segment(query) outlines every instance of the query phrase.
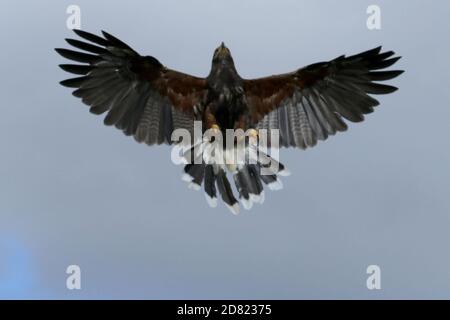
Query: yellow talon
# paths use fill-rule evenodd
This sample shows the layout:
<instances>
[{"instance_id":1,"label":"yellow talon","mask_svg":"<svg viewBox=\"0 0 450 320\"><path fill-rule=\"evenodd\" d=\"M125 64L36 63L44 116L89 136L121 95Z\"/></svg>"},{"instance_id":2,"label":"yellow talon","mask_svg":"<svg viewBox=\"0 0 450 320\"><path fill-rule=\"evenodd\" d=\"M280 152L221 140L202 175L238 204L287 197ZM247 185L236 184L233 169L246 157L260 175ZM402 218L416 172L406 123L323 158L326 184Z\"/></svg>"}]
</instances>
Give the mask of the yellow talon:
<instances>
[{"instance_id":1,"label":"yellow talon","mask_svg":"<svg viewBox=\"0 0 450 320\"><path fill-rule=\"evenodd\" d=\"M213 142L216 138L217 137L221 137L221 132L220 128L217 124L213 124L205 133L204 138L203 140L207 142Z\"/></svg>"},{"instance_id":2,"label":"yellow talon","mask_svg":"<svg viewBox=\"0 0 450 320\"><path fill-rule=\"evenodd\" d=\"M258 131L255 129L249 129L248 134L250 137L257 138L258 136Z\"/></svg>"}]
</instances>

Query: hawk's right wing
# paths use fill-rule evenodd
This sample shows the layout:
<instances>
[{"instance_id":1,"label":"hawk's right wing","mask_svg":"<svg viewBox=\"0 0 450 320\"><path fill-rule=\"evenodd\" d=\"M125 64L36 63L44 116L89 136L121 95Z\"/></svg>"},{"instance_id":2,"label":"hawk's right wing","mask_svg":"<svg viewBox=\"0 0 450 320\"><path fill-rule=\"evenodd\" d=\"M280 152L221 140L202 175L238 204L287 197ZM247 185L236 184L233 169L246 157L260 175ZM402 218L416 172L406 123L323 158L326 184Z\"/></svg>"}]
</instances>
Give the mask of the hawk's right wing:
<instances>
[{"instance_id":1,"label":"hawk's right wing","mask_svg":"<svg viewBox=\"0 0 450 320\"><path fill-rule=\"evenodd\" d=\"M171 135L174 129L183 128L188 130L192 133L195 116L195 109L200 103L206 93L206 80L169 69L165 68L156 58L149 56L142 56L120 40L105 32L101 37L79 30L73 30L76 34L91 43L72 39L65 40L72 46L86 52L81 52L64 49L55 49L59 54L66 58L84 64L64 64L60 66L63 70L81 76L76 78L65 80L60 83L64 86L77 89L72 93L90 107L90 111L95 114L107 113L103 122L107 125L114 125L128 135L133 135L138 142L144 142L150 145L166 143L171 144Z\"/></svg>"}]
</instances>

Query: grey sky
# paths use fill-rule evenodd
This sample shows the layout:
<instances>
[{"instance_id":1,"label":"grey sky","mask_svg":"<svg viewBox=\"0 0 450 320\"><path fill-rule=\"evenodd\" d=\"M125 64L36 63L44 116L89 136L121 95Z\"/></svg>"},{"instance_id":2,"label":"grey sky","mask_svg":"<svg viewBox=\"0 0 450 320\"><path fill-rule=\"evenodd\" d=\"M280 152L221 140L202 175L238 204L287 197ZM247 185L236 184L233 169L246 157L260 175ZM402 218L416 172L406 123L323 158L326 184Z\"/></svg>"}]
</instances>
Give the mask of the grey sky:
<instances>
[{"instance_id":1,"label":"grey sky","mask_svg":"<svg viewBox=\"0 0 450 320\"><path fill-rule=\"evenodd\" d=\"M449 164L450 74L448 34L450 3L444 0L426 4L422 1L146 1L111 2L111 1L3 1L0 14L1 58L0 187L0 298L374 298L450 298L450 260L448 249L450 234ZM180 179L182 169L170 163L170 148L166 146L149 148L138 144L115 129L103 127L102 118L94 116L58 82L67 76L56 66L64 61L52 49L64 45L64 38L73 35L65 28L68 4L78 4L82 11L82 28L95 33L104 29L124 40L141 53L153 55L172 68L200 76L208 74L213 50L223 40L230 48L241 76L250 78L290 71L308 64L366 50L381 45L403 56L398 66L407 72L391 83L401 88L398 92L380 98L381 106L361 124L351 124L348 132L336 136L308 151L282 150L281 158L293 174L284 180L285 189L280 192L267 192L265 204L235 217L225 207L210 210L202 194L188 189ZM75 292L65 289L66 267L72 263L82 267L82 290ZM382 8L382 30L370 32L366 27L366 7L376 3ZM382 272L382 291L369 291L366 287L366 267L372 264L380 265Z\"/></svg>"}]
</instances>

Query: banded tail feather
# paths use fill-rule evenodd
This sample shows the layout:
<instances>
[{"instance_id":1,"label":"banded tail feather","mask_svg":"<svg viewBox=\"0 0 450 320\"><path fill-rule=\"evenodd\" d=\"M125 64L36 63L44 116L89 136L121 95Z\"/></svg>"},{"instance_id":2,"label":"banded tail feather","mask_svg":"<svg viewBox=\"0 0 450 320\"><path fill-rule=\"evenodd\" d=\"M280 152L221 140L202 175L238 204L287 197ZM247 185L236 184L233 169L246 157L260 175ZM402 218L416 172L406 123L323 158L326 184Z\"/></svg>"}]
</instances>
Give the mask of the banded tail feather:
<instances>
[{"instance_id":1,"label":"banded tail feather","mask_svg":"<svg viewBox=\"0 0 450 320\"><path fill-rule=\"evenodd\" d=\"M289 175L290 174L283 164L277 161L265 153L260 151L258 163L246 163L238 165L229 165L229 164L199 161L199 152L194 153L194 146L189 151L196 155L191 158L198 160L193 163L186 164L183 171L182 180L188 183L189 189L200 190L203 184L203 186L207 203L212 207L217 207L218 200L219 196L229 210L236 215L240 213L240 202L246 211L252 208L254 203L264 203L265 199L265 186L270 190L281 190L283 186L280 177ZM275 165L276 170L272 169L270 164ZM231 177L234 184L234 188L231 183L229 177ZM238 196L235 196L235 191Z\"/></svg>"}]
</instances>

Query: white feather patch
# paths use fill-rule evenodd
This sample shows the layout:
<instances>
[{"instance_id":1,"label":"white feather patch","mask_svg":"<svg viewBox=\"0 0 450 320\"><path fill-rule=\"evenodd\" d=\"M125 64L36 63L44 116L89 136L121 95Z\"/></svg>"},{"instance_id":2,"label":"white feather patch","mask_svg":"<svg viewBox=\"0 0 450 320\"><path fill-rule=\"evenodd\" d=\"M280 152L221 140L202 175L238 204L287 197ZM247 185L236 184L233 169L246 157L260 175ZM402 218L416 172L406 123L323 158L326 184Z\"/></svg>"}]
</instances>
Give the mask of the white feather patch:
<instances>
[{"instance_id":1,"label":"white feather patch","mask_svg":"<svg viewBox=\"0 0 450 320\"><path fill-rule=\"evenodd\" d=\"M191 182L190 184L189 182L188 188L196 191L199 191L201 187L197 183Z\"/></svg>"},{"instance_id":2,"label":"white feather patch","mask_svg":"<svg viewBox=\"0 0 450 320\"><path fill-rule=\"evenodd\" d=\"M291 172L287 169L286 168L283 170L278 172L278 175L286 177L291 175Z\"/></svg>"},{"instance_id":3,"label":"white feather patch","mask_svg":"<svg viewBox=\"0 0 450 320\"><path fill-rule=\"evenodd\" d=\"M260 201L260 195L253 194L249 194L250 200L251 201L257 203L261 202Z\"/></svg>"},{"instance_id":4,"label":"white feather patch","mask_svg":"<svg viewBox=\"0 0 450 320\"><path fill-rule=\"evenodd\" d=\"M193 177L186 173L183 173L182 178L181 176L182 181L187 182L192 182L193 178Z\"/></svg>"},{"instance_id":5,"label":"white feather patch","mask_svg":"<svg viewBox=\"0 0 450 320\"><path fill-rule=\"evenodd\" d=\"M240 212L239 204L237 203L235 203L235 204L231 206L227 204L226 205L229 210L235 215L238 215Z\"/></svg>"},{"instance_id":6,"label":"white feather patch","mask_svg":"<svg viewBox=\"0 0 450 320\"><path fill-rule=\"evenodd\" d=\"M248 200L244 198L241 198L240 201L241 201L243 206L245 210L249 210L253 207L253 203L251 199Z\"/></svg>"},{"instance_id":7,"label":"white feather patch","mask_svg":"<svg viewBox=\"0 0 450 320\"><path fill-rule=\"evenodd\" d=\"M268 184L269 189L275 191L281 190L283 188L283 184L282 184L281 180L278 179L276 180L275 181Z\"/></svg>"},{"instance_id":8,"label":"white feather patch","mask_svg":"<svg viewBox=\"0 0 450 320\"><path fill-rule=\"evenodd\" d=\"M217 207L217 198L215 197L211 197L206 193L205 192L205 197L207 202L210 207L215 208Z\"/></svg>"},{"instance_id":9,"label":"white feather patch","mask_svg":"<svg viewBox=\"0 0 450 320\"><path fill-rule=\"evenodd\" d=\"M260 195L260 204L263 204L265 201L265 191L263 190Z\"/></svg>"}]
</instances>

